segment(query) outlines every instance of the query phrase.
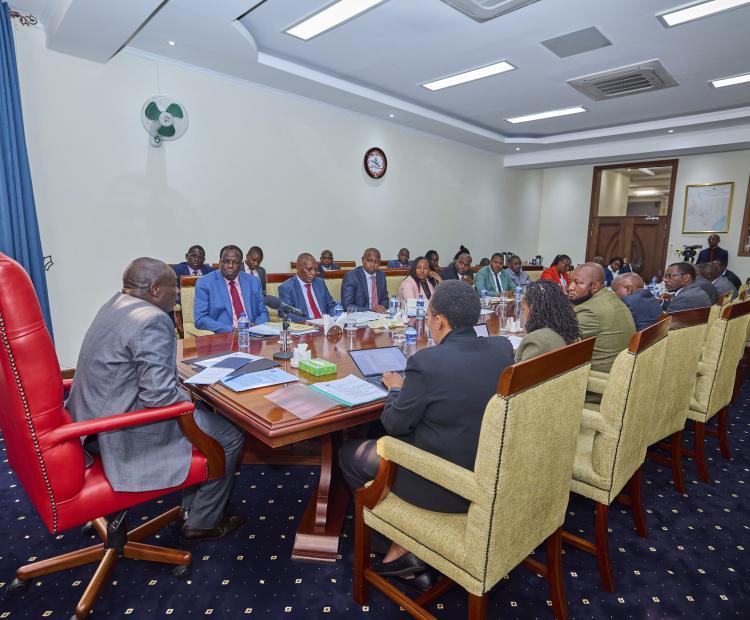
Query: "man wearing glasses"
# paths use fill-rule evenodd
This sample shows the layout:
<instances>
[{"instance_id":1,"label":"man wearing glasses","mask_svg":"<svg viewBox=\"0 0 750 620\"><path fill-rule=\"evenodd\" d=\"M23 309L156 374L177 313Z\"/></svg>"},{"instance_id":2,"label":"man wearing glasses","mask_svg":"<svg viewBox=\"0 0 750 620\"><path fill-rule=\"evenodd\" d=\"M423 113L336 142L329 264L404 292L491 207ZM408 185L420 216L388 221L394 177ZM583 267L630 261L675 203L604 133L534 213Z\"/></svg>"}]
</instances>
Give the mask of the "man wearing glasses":
<instances>
[{"instance_id":1,"label":"man wearing glasses","mask_svg":"<svg viewBox=\"0 0 750 620\"><path fill-rule=\"evenodd\" d=\"M194 314L196 327L218 333L231 333L237 326L238 317L244 312L251 323L263 323L269 321L269 315L265 305L259 279L242 271L243 253L241 249L233 244L223 247L220 253L220 269L198 279L195 289Z\"/></svg>"}]
</instances>

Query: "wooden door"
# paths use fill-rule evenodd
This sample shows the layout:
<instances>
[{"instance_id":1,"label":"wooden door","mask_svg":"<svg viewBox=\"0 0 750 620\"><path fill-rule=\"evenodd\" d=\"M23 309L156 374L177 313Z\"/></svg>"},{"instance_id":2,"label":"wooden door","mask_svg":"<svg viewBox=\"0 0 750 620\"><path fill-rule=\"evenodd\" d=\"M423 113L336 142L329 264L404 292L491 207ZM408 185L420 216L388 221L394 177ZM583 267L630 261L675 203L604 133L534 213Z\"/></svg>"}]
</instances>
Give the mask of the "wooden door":
<instances>
[{"instance_id":1,"label":"wooden door","mask_svg":"<svg viewBox=\"0 0 750 620\"><path fill-rule=\"evenodd\" d=\"M639 259L643 262L642 276L647 282L654 276L661 279L667 261L668 241L677 171L678 160L644 162L598 166L594 168L587 248L586 253L587 261L596 256L603 256L607 261L616 256L624 257L631 261ZM663 168L671 165L671 177L667 171L662 177L665 188L669 180L669 195L662 197L666 200L667 212L660 215L599 215L602 175L604 170L625 169ZM606 210L602 213L610 213Z\"/></svg>"},{"instance_id":2,"label":"wooden door","mask_svg":"<svg viewBox=\"0 0 750 620\"><path fill-rule=\"evenodd\" d=\"M616 256L624 257L631 261L638 259L643 261L642 277L648 282L654 276L660 279L663 275L665 258L662 258L662 249L668 245L668 218L664 217L655 218L633 217L601 217L593 219L590 226L590 238L588 246L587 260L591 260L594 256L603 256L607 261Z\"/></svg>"}]
</instances>

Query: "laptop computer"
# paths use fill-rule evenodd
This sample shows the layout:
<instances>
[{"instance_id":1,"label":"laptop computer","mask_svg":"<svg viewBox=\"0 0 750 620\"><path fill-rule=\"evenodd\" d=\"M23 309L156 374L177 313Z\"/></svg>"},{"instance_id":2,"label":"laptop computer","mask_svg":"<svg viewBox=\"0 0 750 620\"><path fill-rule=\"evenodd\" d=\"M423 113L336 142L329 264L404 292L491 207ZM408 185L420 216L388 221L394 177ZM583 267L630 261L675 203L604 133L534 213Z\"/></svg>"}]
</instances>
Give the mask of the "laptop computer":
<instances>
[{"instance_id":1,"label":"laptop computer","mask_svg":"<svg viewBox=\"0 0 750 620\"><path fill-rule=\"evenodd\" d=\"M481 323L473 325L477 336L482 337L490 337L488 327L486 323Z\"/></svg>"},{"instance_id":2,"label":"laptop computer","mask_svg":"<svg viewBox=\"0 0 750 620\"><path fill-rule=\"evenodd\" d=\"M383 373L391 371L398 372L403 376L405 370L407 359L399 347L393 346L376 348L353 350L348 351L350 356L365 380L379 387L383 387L382 379Z\"/></svg>"}]
</instances>

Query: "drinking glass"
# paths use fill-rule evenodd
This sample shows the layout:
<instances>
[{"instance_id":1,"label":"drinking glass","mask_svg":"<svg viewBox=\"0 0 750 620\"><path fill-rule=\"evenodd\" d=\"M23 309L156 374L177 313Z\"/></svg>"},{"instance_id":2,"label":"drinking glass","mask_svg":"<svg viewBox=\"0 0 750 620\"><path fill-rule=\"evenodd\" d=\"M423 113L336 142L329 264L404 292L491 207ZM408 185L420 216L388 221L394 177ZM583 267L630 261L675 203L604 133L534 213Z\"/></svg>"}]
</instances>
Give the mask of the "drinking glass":
<instances>
[{"instance_id":1,"label":"drinking glass","mask_svg":"<svg viewBox=\"0 0 750 620\"><path fill-rule=\"evenodd\" d=\"M346 330L353 331L357 329L357 306L349 306L347 309Z\"/></svg>"}]
</instances>

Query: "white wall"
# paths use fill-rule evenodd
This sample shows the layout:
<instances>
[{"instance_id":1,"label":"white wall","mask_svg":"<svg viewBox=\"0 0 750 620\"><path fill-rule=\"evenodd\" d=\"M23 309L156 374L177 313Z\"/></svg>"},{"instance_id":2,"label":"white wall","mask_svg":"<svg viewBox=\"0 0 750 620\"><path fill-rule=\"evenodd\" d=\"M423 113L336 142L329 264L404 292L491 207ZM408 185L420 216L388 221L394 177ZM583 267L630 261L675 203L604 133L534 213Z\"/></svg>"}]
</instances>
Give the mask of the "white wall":
<instances>
[{"instance_id":1,"label":"white wall","mask_svg":"<svg viewBox=\"0 0 750 620\"><path fill-rule=\"evenodd\" d=\"M223 244L233 243L245 248L255 244L264 248L269 271L288 270L288 261L302 251L316 253L328 246L339 259L358 259L364 247L375 245L389 258L405 245L416 255L434 247L445 264L462 242L480 258L496 250L513 250L527 257L537 254L542 171L506 171L500 156L325 105L183 67L124 53L104 66L46 50L41 29L22 28L15 32L27 140L44 251L56 261L47 277L59 358L62 364L74 365L82 337L98 307L119 288L122 270L130 259L144 254L176 263L192 243L202 243L212 261ZM140 107L152 94L173 95L187 107L191 124L183 139L152 149L140 122ZM388 173L378 182L365 176L362 157L370 146L381 146L388 156Z\"/></svg>"},{"instance_id":2,"label":"white wall","mask_svg":"<svg viewBox=\"0 0 750 620\"><path fill-rule=\"evenodd\" d=\"M669 241L668 262L673 262L682 258L673 251L685 244L702 244L707 247L706 235L685 235L681 234L686 185L726 181L735 181L729 233L720 235L722 240L720 245L729 252L730 268L743 280L750 275L750 257L737 257L750 171L750 151L733 152L680 157L679 161ZM593 166L577 166L548 169L544 170L539 246L546 261L558 253L567 253L577 262L583 261L585 257L593 171Z\"/></svg>"}]
</instances>

